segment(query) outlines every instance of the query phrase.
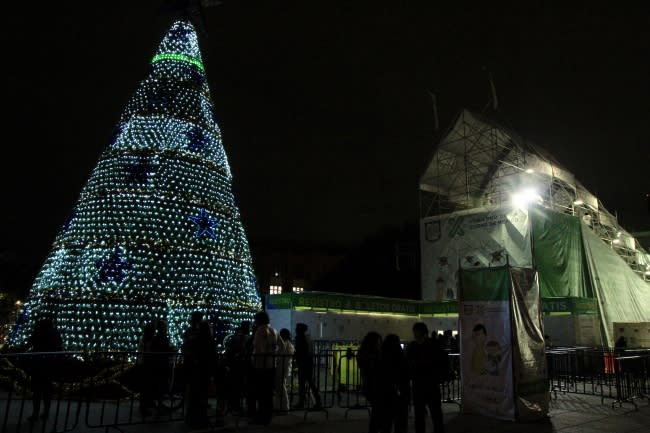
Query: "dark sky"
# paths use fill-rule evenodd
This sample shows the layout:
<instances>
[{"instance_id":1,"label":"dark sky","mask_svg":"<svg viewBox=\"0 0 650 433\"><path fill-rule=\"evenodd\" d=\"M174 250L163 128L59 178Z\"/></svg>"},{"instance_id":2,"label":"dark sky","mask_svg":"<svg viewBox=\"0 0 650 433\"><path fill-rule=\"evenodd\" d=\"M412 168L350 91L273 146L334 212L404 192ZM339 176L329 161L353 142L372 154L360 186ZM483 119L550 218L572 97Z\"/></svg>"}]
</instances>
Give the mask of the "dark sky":
<instances>
[{"instance_id":1,"label":"dark sky","mask_svg":"<svg viewBox=\"0 0 650 433\"><path fill-rule=\"evenodd\" d=\"M437 92L442 127L447 126L462 106L481 110L489 100L488 68L494 77L501 113L514 129L549 150L631 230L650 230L650 216L644 195L650 188L650 13L648 6L600 7L597 3L552 9L540 2L500 9L480 2L278 1L227 0L205 13L209 35L201 46L243 220L251 239L290 239L356 244L382 227L418 219L418 179L434 149L435 137L429 91ZM146 75L148 64L173 17L160 12L162 2L111 1L107 2L57 2L42 6L32 2L16 2L6 10L3 25L5 84L4 88L5 134L0 170L4 202L0 218L1 283L11 289L27 289L45 257L57 231L67 217L132 92Z\"/></svg>"}]
</instances>

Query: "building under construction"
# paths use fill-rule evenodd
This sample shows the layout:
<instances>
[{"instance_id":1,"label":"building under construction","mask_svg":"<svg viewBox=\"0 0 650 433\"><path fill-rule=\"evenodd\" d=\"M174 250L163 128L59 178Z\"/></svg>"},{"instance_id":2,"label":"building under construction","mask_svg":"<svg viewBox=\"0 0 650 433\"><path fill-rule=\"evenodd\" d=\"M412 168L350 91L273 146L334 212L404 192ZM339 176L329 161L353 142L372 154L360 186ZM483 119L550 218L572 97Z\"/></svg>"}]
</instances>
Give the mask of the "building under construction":
<instances>
[{"instance_id":1,"label":"building under construction","mask_svg":"<svg viewBox=\"0 0 650 433\"><path fill-rule=\"evenodd\" d=\"M619 225L616 217L564 167L546 151L508 128L475 112L462 110L448 131L443 135L420 181L422 276L422 299L441 302L457 300L460 270L499 266L536 268L541 295L547 305L557 305L557 311L546 311L545 331L568 344L612 345L619 334L626 335L629 345L640 346L650 345L650 255L632 235ZM632 326L614 325L623 322L639 324Z\"/></svg>"}]
</instances>

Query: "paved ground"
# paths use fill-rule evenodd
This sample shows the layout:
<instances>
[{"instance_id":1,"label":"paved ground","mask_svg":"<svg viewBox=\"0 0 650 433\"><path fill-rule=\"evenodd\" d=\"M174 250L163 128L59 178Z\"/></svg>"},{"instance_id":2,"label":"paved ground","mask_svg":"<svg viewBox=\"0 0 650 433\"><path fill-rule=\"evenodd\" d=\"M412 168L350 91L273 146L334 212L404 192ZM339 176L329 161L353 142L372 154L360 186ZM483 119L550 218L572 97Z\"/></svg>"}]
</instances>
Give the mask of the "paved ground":
<instances>
[{"instance_id":1,"label":"paved ground","mask_svg":"<svg viewBox=\"0 0 650 433\"><path fill-rule=\"evenodd\" d=\"M545 422L531 423L518 423L502 421L480 416L461 414L457 404L443 404L447 433L513 433L517 432L534 433L650 433L650 404L648 400L637 400L638 409L629 403L619 407L612 407L611 400L606 400L602 405L599 397L571 394L558 394L557 399L551 401L550 417ZM213 429L193 429L180 422L172 422L123 426L118 429L106 428L107 432L141 433L148 432L173 433L235 432L240 433L363 433L367 432L368 413L364 410L354 410L347 413L343 408L332 408L326 412L294 412L285 416L275 416L270 426L248 425L245 419L226 418L224 427ZM10 421L3 432L51 432L51 426L43 426L40 422L24 423L19 427ZM71 430L76 433L99 432L105 428L89 429L81 416L77 427ZM432 431L431 420L427 420L427 433ZM413 432L413 419L411 414L409 431Z\"/></svg>"},{"instance_id":2,"label":"paved ground","mask_svg":"<svg viewBox=\"0 0 650 433\"><path fill-rule=\"evenodd\" d=\"M599 397L570 394L558 394L557 400L552 400L550 415L548 421L537 423L517 423L496 420L480 416L460 414L458 406L453 404L443 404L447 433L513 433L517 432L534 433L549 433L553 432L570 433L650 433L650 405L648 400L637 400L638 411L630 404L625 404L621 407L612 408L610 399L602 405ZM304 412L295 412L287 416L275 417L270 426L249 426L244 419L237 426L234 419L227 419L225 428L216 429L223 432L260 433L282 432L303 433L366 433L368 416L366 411L350 411L347 417L344 409L335 408L328 411L328 418L324 412L310 412L304 419ZM210 431L209 429L193 430L186 427L180 422L166 425L129 427L123 430L127 433L160 432L197 433ZM432 427L428 419L427 432L432 432ZM409 431L414 432L411 415Z\"/></svg>"}]
</instances>

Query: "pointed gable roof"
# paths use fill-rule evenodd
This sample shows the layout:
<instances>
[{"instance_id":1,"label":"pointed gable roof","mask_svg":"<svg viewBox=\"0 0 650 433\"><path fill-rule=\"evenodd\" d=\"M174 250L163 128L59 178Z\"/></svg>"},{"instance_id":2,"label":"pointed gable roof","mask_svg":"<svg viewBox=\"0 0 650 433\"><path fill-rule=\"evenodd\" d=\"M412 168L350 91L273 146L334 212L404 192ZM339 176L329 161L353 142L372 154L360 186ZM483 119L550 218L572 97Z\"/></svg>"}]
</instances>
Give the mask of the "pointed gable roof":
<instances>
[{"instance_id":1,"label":"pointed gable roof","mask_svg":"<svg viewBox=\"0 0 650 433\"><path fill-rule=\"evenodd\" d=\"M420 190L441 195L460 208L465 208L505 203L515 188L531 183L534 176L538 183L546 184L559 181L572 197L563 198L572 201L578 198L597 207L597 200L575 179L574 175L545 150L504 126L497 121L467 109L462 109L447 132L441 138L435 151L420 180Z\"/></svg>"}]
</instances>

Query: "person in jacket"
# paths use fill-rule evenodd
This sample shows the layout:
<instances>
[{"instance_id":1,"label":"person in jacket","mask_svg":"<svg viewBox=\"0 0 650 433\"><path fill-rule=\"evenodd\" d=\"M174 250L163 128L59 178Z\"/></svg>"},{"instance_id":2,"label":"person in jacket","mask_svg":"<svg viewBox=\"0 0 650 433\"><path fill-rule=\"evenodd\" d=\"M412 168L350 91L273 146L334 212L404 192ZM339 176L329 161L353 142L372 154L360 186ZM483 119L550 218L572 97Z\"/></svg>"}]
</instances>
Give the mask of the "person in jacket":
<instances>
[{"instance_id":1,"label":"person in jacket","mask_svg":"<svg viewBox=\"0 0 650 433\"><path fill-rule=\"evenodd\" d=\"M254 348L253 353L253 374L255 382L255 406L256 404L255 416L251 423L266 425L271 423L273 412L273 397L275 381L275 360L278 344L278 337L276 332L270 325L270 320L268 315L264 310L255 314L254 318L256 329L253 341Z\"/></svg>"},{"instance_id":2,"label":"person in jacket","mask_svg":"<svg viewBox=\"0 0 650 433\"><path fill-rule=\"evenodd\" d=\"M380 425L380 414L376 406L377 389L380 378L378 376L378 370L381 352L382 343L382 339L381 335L374 331L370 331L364 337L357 353L357 361L360 371L362 392L370 406L370 413L368 431L370 433L379 433Z\"/></svg>"},{"instance_id":3,"label":"person in jacket","mask_svg":"<svg viewBox=\"0 0 650 433\"><path fill-rule=\"evenodd\" d=\"M291 334L288 329L284 328L280 330L280 337L278 340L278 346L276 368L276 391L278 414L287 414L289 410L289 402L287 390L287 381L291 379L292 359L295 349L291 341Z\"/></svg>"},{"instance_id":4,"label":"person in jacket","mask_svg":"<svg viewBox=\"0 0 650 433\"><path fill-rule=\"evenodd\" d=\"M43 402L43 412L39 417L43 419L47 419L49 414L53 389L53 370L51 366L51 362L46 354L34 355L31 375L32 397L32 415L28 417L28 421L34 421L38 419L41 406L41 402ZM58 352L63 350L61 337L53 322L50 318L43 318L37 322L28 343L31 352Z\"/></svg>"},{"instance_id":5,"label":"person in jacket","mask_svg":"<svg viewBox=\"0 0 650 433\"><path fill-rule=\"evenodd\" d=\"M313 367L314 355L313 344L310 337L307 333L308 327L305 323L297 323L295 331L296 331L295 358L298 370L299 392L299 401L295 409L304 409L308 406L304 405L309 392L313 395L315 403L311 409L317 410L322 408L321 398L318 386L313 382Z\"/></svg>"},{"instance_id":6,"label":"person in jacket","mask_svg":"<svg viewBox=\"0 0 650 433\"><path fill-rule=\"evenodd\" d=\"M410 380L407 361L398 336L394 334L388 334L383 340L378 368L378 375L376 401L376 408L379 412L380 433L406 433L408 422L408 408L410 401Z\"/></svg>"},{"instance_id":7,"label":"person in jacket","mask_svg":"<svg viewBox=\"0 0 650 433\"><path fill-rule=\"evenodd\" d=\"M412 382L412 388L415 430L416 433L425 433L425 410L428 410L432 418L435 433L444 433L444 427L441 402L440 384L446 375L443 359L446 355L440 347L437 341L428 338L428 332L427 325L422 322L416 322L412 329L414 340L407 346L406 355Z\"/></svg>"}]
</instances>

